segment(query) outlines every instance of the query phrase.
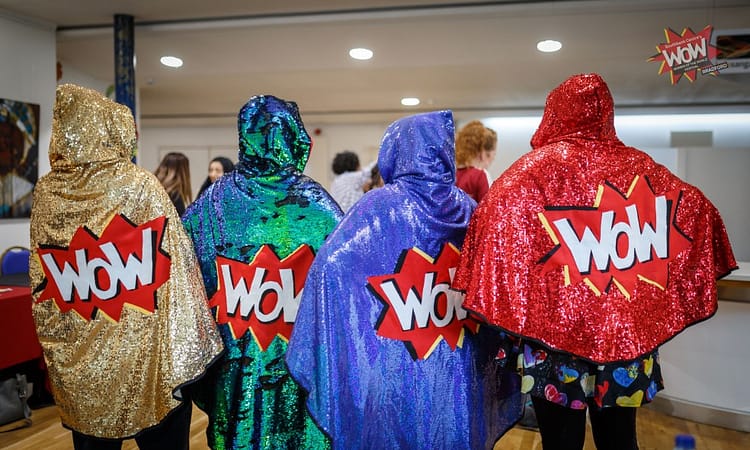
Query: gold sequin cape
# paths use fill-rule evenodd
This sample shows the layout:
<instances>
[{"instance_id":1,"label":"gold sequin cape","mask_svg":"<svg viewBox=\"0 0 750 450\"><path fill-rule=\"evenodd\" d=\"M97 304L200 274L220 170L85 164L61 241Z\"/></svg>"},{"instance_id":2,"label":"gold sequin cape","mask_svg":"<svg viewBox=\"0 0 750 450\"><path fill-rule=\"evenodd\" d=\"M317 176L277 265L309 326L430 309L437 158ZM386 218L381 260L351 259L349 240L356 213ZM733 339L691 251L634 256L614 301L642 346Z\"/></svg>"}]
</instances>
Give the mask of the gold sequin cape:
<instances>
[{"instance_id":1,"label":"gold sequin cape","mask_svg":"<svg viewBox=\"0 0 750 450\"><path fill-rule=\"evenodd\" d=\"M207 367L222 351L223 345L208 307L205 292L191 243L167 194L153 175L129 161L135 145L135 126L130 110L91 90L72 85L60 85L57 90L49 155L52 171L40 179L35 188L31 219L31 284L34 298L33 313L40 342L43 348L53 394L65 426L84 434L104 438L126 438L157 424L179 405L179 388L201 376ZM40 257L40 248L69 248L75 232L83 227L94 236L100 236L116 217L121 215L137 226L156 218L167 217L159 250L171 260L169 276L153 295L156 306L153 313L128 307L128 290L121 287L118 296L126 296L119 321L112 320L100 311L89 321L73 309L63 313L54 299L40 299L48 283Z\"/></svg>"}]
</instances>

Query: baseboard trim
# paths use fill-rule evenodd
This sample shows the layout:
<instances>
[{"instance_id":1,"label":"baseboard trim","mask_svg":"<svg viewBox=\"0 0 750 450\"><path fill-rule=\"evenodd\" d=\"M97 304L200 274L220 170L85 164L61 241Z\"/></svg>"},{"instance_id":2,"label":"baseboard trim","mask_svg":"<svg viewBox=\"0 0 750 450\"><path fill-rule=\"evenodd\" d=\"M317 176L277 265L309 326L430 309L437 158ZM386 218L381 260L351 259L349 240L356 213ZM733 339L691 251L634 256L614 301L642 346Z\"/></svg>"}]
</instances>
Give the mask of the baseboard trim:
<instances>
[{"instance_id":1,"label":"baseboard trim","mask_svg":"<svg viewBox=\"0 0 750 450\"><path fill-rule=\"evenodd\" d=\"M682 418L696 422L746 432L750 432L750 413L746 413L742 411L721 409L707 405L693 402L660 394L649 404L644 406L667 415Z\"/></svg>"}]
</instances>

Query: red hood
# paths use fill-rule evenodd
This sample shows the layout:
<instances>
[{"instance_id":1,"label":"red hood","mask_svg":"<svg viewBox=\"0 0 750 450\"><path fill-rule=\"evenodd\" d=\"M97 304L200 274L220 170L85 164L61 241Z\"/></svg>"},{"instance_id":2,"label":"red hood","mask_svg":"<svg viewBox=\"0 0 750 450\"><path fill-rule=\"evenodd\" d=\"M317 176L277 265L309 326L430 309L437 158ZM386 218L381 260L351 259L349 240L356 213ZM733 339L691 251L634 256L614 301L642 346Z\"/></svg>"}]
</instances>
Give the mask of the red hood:
<instances>
[{"instance_id":1,"label":"red hood","mask_svg":"<svg viewBox=\"0 0 750 450\"><path fill-rule=\"evenodd\" d=\"M549 93L541 123L531 140L531 146L535 149L559 141L569 139L581 139L601 141L618 141L614 126L614 104L612 96L604 80L597 74L581 74L569 78Z\"/></svg>"}]
</instances>

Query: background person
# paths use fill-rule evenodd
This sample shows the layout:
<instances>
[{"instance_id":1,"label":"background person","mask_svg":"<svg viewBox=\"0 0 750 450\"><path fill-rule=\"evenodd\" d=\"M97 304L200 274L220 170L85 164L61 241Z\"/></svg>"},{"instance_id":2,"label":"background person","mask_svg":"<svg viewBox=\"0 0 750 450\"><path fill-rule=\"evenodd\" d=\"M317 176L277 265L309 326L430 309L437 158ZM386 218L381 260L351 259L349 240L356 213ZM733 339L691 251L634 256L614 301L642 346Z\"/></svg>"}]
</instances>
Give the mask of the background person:
<instances>
[{"instance_id":1,"label":"background person","mask_svg":"<svg viewBox=\"0 0 750 450\"><path fill-rule=\"evenodd\" d=\"M370 178L368 182L364 185L363 190L365 193L377 188L384 186L384 182L381 175L376 163L372 168L370 172Z\"/></svg>"},{"instance_id":2,"label":"background person","mask_svg":"<svg viewBox=\"0 0 750 450\"><path fill-rule=\"evenodd\" d=\"M491 183L487 170L495 158L497 141L497 136L494 131L486 127L477 119L466 124L458 133L456 139L456 185L467 193L478 203L487 192Z\"/></svg>"},{"instance_id":3,"label":"background person","mask_svg":"<svg viewBox=\"0 0 750 450\"><path fill-rule=\"evenodd\" d=\"M211 160L208 167L208 175L204 182L201 186L195 199L199 198L208 187L222 176L234 170L234 163L228 158L220 156Z\"/></svg>"},{"instance_id":4,"label":"background person","mask_svg":"<svg viewBox=\"0 0 750 450\"><path fill-rule=\"evenodd\" d=\"M332 163L332 170L336 176L331 184L330 193L344 212L348 211L354 203L361 198L364 193L364 186L369 181L371 166L362 171L358 155L356 153L347 150L336 154Z\"/></svg>"},{"instance_id":5,"label":"background person","mask_svg":"<svg viewBox=\"0 0 750 450\"><path fill-rule=\"evenodd\" d=\"M184 154L177 152L170 152L164 156L156 170L155 175L167 192L180 217L184 213L186 208L192 202L192 192L190 174L189 160Z\"/></svg>"}]
</instances>

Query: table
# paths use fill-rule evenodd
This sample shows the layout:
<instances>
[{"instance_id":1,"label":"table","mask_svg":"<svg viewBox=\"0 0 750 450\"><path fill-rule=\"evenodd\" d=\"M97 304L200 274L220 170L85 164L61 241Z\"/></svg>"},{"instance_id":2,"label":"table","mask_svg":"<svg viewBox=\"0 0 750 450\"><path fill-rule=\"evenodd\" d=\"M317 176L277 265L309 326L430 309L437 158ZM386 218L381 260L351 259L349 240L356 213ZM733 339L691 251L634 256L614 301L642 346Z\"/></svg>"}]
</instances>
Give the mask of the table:
<instances>
[{"instance_id":1,"label":"table","mask_svg":"<svg viewBox=\"0 0 750 450\"><path fill-rule=\"evenodd\" d=\"M750 287L750 262L737 261L737 263L739 268L728 275L724 278L718 281L719 285L732 286L741 286Z\"/></svg>"},{"instance_id":2,"label":"table","mask_svg":"<svg viewBox=\"0 0 750 450\"><path fill-rule=\"evenodd\" d=\"M42 357L42 350L36 332L31 310L32 306L31 289L27 286L16 286L0 285L0 369L6 368Z\"/></svg>"},{"instance_id":3,"label":"table","mask_svg":"<svg viewBox=\"0 0 750 450\"><path fill-rule=\"evenodd\" d=\"M719 300L735 302L750 303L750 262L738 261L739 268L717 282L718 288L718 294Z\"/></svg>"}]
</instances>

